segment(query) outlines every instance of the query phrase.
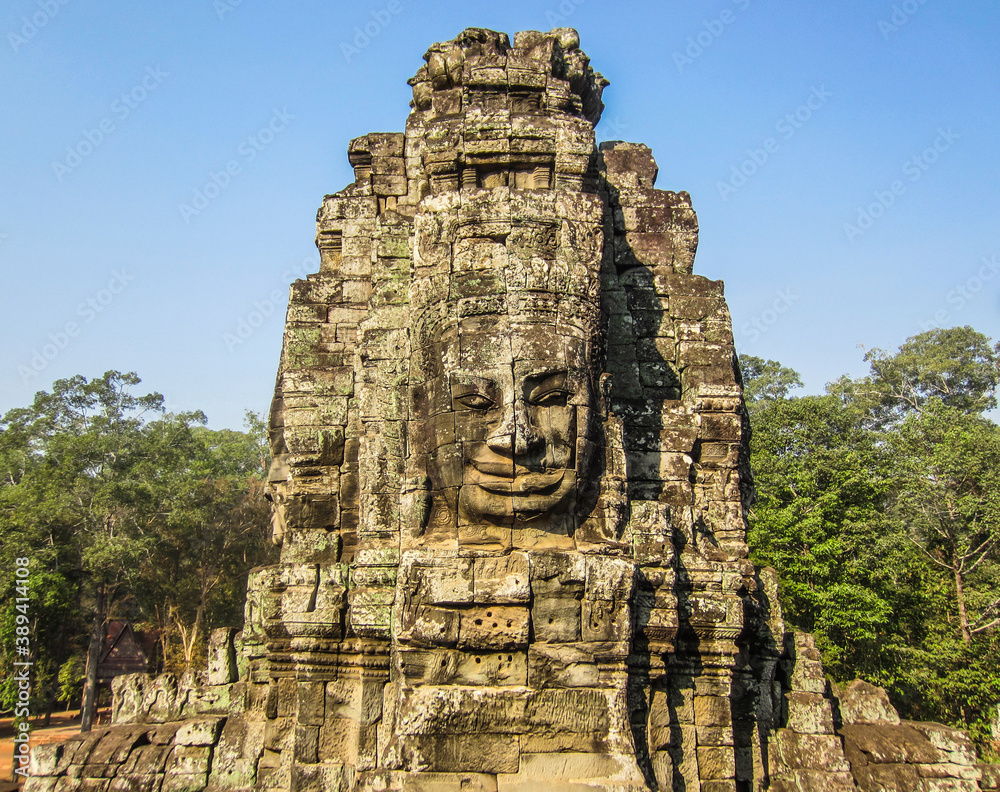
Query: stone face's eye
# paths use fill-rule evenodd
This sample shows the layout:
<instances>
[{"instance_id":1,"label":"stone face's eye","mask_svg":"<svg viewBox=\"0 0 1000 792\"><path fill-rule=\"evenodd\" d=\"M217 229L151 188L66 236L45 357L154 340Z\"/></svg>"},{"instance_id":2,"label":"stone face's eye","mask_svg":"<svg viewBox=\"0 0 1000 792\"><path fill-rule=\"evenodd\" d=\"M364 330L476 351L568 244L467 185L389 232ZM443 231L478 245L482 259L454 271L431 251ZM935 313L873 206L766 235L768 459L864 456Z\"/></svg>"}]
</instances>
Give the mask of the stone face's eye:
<instances>
[{"instance_id":1,"label":"stone face's eye","mask_svg":"<svg viewBox=\"0 0 1000 792\"><path fill-rule=\"evenodd\" d=\"M494 406L494 402L487 397L477 393L469 393L454 397L456 401L463 406L473 410L486 411L490 409Z\"/></svg>"},{"instance_id":2,"label":"stone face's eye","mask_svg":"<svg viewBox=\"0 0 1000 792\"><path fill-rule=\"evenodd\" d=\"M569 391L561 388L553 388L532 394L530 400L532 404L544 407L554 407L566 405L570 395Z\"/></svg>"},{"instance_id":3,"label":"stone face's eye","mask_svg":"<svg viewBox=\"0 0 1000 792\"><path fill-rule=\"evenodd\" d=\"M525 401L532 406L548 408L566 406L573 395L574 390L569 386L567 373L563 371L557 371L535 377L530 377L526 383Z\"/></svg>"}]
</instances>

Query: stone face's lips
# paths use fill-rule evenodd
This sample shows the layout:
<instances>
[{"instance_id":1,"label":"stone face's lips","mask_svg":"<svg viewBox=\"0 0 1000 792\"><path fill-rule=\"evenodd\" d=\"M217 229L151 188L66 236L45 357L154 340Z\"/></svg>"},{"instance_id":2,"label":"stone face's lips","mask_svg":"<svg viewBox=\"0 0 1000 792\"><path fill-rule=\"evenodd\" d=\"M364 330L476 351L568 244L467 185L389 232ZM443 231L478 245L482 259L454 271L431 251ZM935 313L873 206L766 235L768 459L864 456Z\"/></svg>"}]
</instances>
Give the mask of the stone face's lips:
<instances>
[{"instance_id":1,"label":"stone face's lips","mask_svg":"<svg viewBox=\"0 0 1000 792\"><path fill-rule=\"evenodd\" d=\"M509 460L503 460L495 462L480 460L476 460L471 463L473 471L483 474L488 477L493 477L511 479L520 474L527 473L526 469L522 467L520 471L516 471L514 464Z\"/></svg>"},{"instance_id":2,"label":"stone face's lips","mask_svg":"<svg viewBox=\"0 0 1000 792\"><path fill-rule=\"evenodd\" d=\"M491 475L492 471L482 469L477 467L476 472L480 475L473 475L470 482L484 490L493 493L516 496L540 493L544 491L557 488L564 478L566 471L561 469L555 471L540 473L527 472L514 476ZM508 465L506 472L511 470Z\"/></svg>"}]
</instances>

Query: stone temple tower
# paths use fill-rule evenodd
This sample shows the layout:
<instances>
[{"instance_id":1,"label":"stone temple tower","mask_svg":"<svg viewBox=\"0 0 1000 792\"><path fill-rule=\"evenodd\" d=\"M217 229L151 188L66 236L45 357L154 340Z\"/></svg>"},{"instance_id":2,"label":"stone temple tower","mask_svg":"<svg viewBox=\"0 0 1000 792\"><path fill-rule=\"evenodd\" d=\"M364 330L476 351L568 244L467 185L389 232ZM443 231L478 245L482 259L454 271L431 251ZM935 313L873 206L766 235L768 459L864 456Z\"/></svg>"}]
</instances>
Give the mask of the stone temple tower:
<instances>
[{"instance_id":1,"label":"stone temple tower","mask_svg":"<svg viewBox=\"0 0 1000 792\"><path fill-rule=\"evenodd\" d=\"M452 41L432 47L416 76L406 133L370 134L350 143L356 183L325 199L317 217L321 272L294 286L272 418L283 564L256 576L268 674L298 691L299 715L288 749L397 783L458 783L460 774L475 774L477 790L503 777L505 788L530 789L547 779L576 778L610 789L641 789L710 762L718 779L731 779L761 751L751 728L726 741L706 732L698 741L695 708L730 736L733 713L751 694L747 665L736 640L744 631L745 601L756 584L744 542L745 420L722 284L692 274L698 225L687 194L655 190L657 166L645 145L594 142L606 80L590 68L574 30L507 35L471 28ZM338 698L364 703L355 712ZM327 711L311 714L326 695Z\"/></svg>"},{"instance_id":2,"label":"stone temple tower","mask_svg":"<svg viewBox=\"0 0 1000 792\"><path fill-rule=\"evenodd\" d=\"M56 790L418 790L422 792L853 790L892 754L863 748L900 728L925 751L897 752L910 773L919 753L927 778L955 780L956 785L899 789L978 789L959 736L902 725L882 694L858 688L834 700L809 635L785 636L772 578L747 560L745 512L752 490L747 458L748 423L722 284L692 273L699 229L688 193L656 190L657 166L647 146L618 142L594 145L606 80L592 69L573 29L507 34L469 28L453 40L432 46L415 77L406 133L373 133L350 142L355 183L324 199L317 220L320 272L293 284L271 416L273 526L281 563L251 573L243 632L217 631L208 673L201 678L128 679L116 688L116 727L38 753L29 792Z\"/></svg>"}]
</instances>

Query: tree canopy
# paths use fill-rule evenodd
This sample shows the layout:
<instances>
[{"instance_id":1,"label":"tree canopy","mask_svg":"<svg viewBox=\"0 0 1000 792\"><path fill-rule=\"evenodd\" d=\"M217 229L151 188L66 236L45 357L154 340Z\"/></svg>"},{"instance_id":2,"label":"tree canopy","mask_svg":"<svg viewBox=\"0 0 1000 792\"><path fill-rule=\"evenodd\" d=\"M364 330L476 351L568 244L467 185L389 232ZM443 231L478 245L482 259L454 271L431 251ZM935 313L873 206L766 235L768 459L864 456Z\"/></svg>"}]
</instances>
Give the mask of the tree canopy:
<instances>
[{"instance_id":1,"label":"tree canopy","mask_svg":"<svg viewBox=\"0 0 1000 792\"><path fill-rule=\"evenodd\" d=\"M970 327L928 331L907 340L895 354L874 348L865 355L871 373L855 380L844 377L828 386L826 395L788 396L799 376L775 361L741 357L752 424L751 459L758 497L749 514L751 555L757 563L774 567L779 575L785 617L793 626L816 633L828 673L842 682L857 676L887 688L904 715L967 727L982 747L989 748L990 725L1000 702L1000 670L995 661L1000 635L1000 428L984 414L996 406L1000 347Z\"/></svg>"},{"instance_id":2,"label":"tree canopy","mask_svg":"<svg viewBox=\"0 0 1000 792\"><path fill-rule=\"evenodd\" d=\"M247 571L264 558L267 517L261 492L268 459L258 419L252 432L210 431L201 412L165 413L161 394L135 395L140 379L133 373L110 372L92 380L79 376L55 382L51 392L39 392L30 407L10 410L0 421L0 551L7 562L0 587L9 593L14 587L13 558L28 558L36 705L50 707L58 694L76 690L81 668L85 668L91 698L96 684L96 669L109 619L126 619L160 636L164 665L182 672L201 656L210 628L240 621L241 613L232 603L242 599ZM17 616L10 595L0 605L0 634L12 630ZM8 671L14 659L11 640L0 647L0 670ZM13 689L5 682L0 683L0 706L11 706Z\"/></svg>"}]
</instances>

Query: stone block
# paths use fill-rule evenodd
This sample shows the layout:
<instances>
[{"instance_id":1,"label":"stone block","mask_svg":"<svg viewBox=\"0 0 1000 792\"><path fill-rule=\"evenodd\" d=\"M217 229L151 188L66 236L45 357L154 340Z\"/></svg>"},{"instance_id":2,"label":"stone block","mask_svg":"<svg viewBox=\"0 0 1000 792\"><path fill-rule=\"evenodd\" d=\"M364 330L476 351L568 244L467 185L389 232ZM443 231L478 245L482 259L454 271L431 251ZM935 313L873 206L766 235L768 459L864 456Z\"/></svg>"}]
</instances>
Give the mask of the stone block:
<instances>
[{"instance_id":1,"label":"stone block","mask_svg":"<svg viewBox=\"0 0 1000 792\"><path fill-rule=\"evenodd\" d=\"M477 734L463 735L439 735L427 734L407 737L403 742L402 748L405 760L411 769L429 770L434 772L485 773L491 774L516 772L519 766L520 752L517 736L507 735Z\"/></svg>"},{"instance_id":2,"label":"stone block","mask_svg":"<svg viewBox=\"0 0 1000 792\"><path fill-rule=\"evenodd\" d=\"M526 603L530 597L528 559L524 553L515 552L506 556L475 559L473 563L473 598L476 603L485 604Z\"/></svg>"},{"instance_id":3,"label":"stone block","mask_svg":"<svg viewBox=\"0 0 1000 792\"><path fill-rule=\"evenodd\" d=\"M207 773L186 773L169 771L165 774L161 788L161 792L203 792L207 783Z\"/></svg>"},{"instance_id":4,"label":"stone block","mask_svg":"<svg viewBox=\"0 0 1000 792\"><path fill-rule=\"evenodd\" d=\"M830 702L820 694L794 691L784 695L787 709L787 726L794 731L805 734L833 734L832 710Z\"/></svg>"},{"instance_id":5,"label":"stone block","mask_svg":"<svg viewBox=\"0 0 1000 792\"><path fill-rule=\"evenodd\" d=\"M210 768L212 750L211 746L191 746L177 745L167 760L166 771L168 776L176 775L199 776L204 776L203 783L207 782L207 774Z\"/></svg>"},{"instance_id":6,"label":"stone block","mask_svg":"<svg viewBox=\"0 0 1000 792\"><path fill-rule=\"evenodd\" d=\"M774 738L779 767L791 769L821 769L833 772L848 772L850 768L844 754L844 749L839 737L835 735L817 734L799 734L787 729L781 729Z\"/></svg>"},{"instance_id":7,"label":"stone block","mask_svg":"<svg viewBox=\"0 0 1000 792\"><path fill-rule=\"evenodd\" d=\"M885 690L858 679L836 690L841 716L845 724L887 724L896 725L900 724L899 715L890 702ZM793 684L795 679L793 674Z\"/></svg>"},{"instance_id":8,"label":"stone block","mask_svg":"<svg viewBox=\"0 0 1000 792\"><path fill-rule=\"evenodd\" d=\"M928 778L923 780L924 788L927 792L980 792L981 786L971 779L960 779L948 778L934 779Z\"/></svg>"},{"instance_id":9,"label":"stone block","mask_svg":"<svg viewBox=\"0 0 1000 792\"><path fill-rule=\"evenodd\" d=\"M631 625L627 600L623 599L618 601L602 600L586 600L582 601L581 618L581 634L584 641L621 641L628 640L631 632Z\"/></svg>"},{"instance_id":10,"label":"stone block","mask_svg":"<svg viewBox=\"0 0 1000 792\"><path fill-rule=\"evenodd\" d=\"M735 779L728 779L724 780L702 780L700 786L700 792L740 792L740 787L738 787Z\"/></svg>"},{"instance_id":11,"label":"stone block","mask_svg":"<svg viewBox=\"0 0 1000 792\"><path fill-rule=\"evenodd\" d=\"M50 778L34 777L28 777L20 788L21 792L53 792L60 780L54 777Z\"/></svg>"},{"instance_id":12,"label":"stone block","mask_svg":"<svg viewBox=\"0 0 1000 792\"><path fill-rule=\"evenodd\" d=\"M931 744L946 755L948 761L966 765L975 765L975 753L968 735L964 731L947 727L940 724L924 722L904 721L901 725L910 727L924 735Z\"/></svg>"},{"instance_id":13,"label":"stone block","mask_svg":"<svg viewBox=\"0 0 1000 792\"><path fill-rule=\"evenodd\" d=\"M993 790L1000 789L1000 764L990 764L982 763L977 766L981 774L980 783L983 792L992 792Z\"/></svg>"},{"instance_id":14,"label":"stone block","mask_svg":"<svg viewBox=\"0 0 1000 792\"><path fill-rule=\"evenodd\" d=\"M581 634L581 602L569 592L569 596L559 596L556 592L535 594L531 612L533 641L543 643L562 643L580 640Z\"/></svg>"},{"instance_id":15,"label":"stone block","mask_svg":"<svg viewBox=\"0 0 1000 792\"><path fill-rule=\"evenodd\" d=\"M697 752L698 771L701 779L710 780L732 779L735 775L735 756L732 746L704 746L698 745Z\"/></svg>"},{"instance_id":16,"label":"stone block","mask_svg":"<svg viewBox=\"0 0 1000 792\"><path fill-rule=\"evenodd\" d=\"M598 687L600 680L600 672L593 656L572 645L535 643L528 649L528 680L532 688L537 689L548 687L571 687L575 688Z\"/></svg>"},{"instance_id":17,"label":"stone block","mask_svg":"<svg viewBox=\"0 0 1000 792\"><path fill-rule=\"evenodd\" d=\"M730 747L734 746L735 737L733 728L731 726L696 726L697 745L702 746L711 746L715 747L724 746Z\"/></svg>"},{"instance_id":18,"label":"stone block","mask_svg":"<svg viewBox=\"0 0 1000 792\"><path fill-rule=\"evenodd\" d=\"M635 569L633 564L623 559L604 556L587 557L587 577L585 599L589 600L626 601L631 596L634 584Z\"/></svg>"},{"instance_id":19,"label":"stone block","mask_svg":"<svg viewBox=\"0 0 1000 792\"><path fill-rule=\"evenodd\" d=\"M33 746L30 754L29 771L32 776L45 776L54 774L64 751L64 746L58 742Z\"/></svg>"},{"instance_id":20,"label":"stone block","mask_svg":"<svg viewBox=\"0 0 1000 792\"><path fill-rule=\"evenodd\" d=\"M634 777L638 770L634 763L623 757L599 753L566 752L535 754L524 752L521 756L519 775L527 779L536 779L540 782L550 780L602 780L618 779L625 780L632 776L632 780L640 780ZM498 779L498 785L502 785L504 780Z\"/></svg>"},{"instance_id":21,"label":"stone block","mask_svg":"<svg viewBox=\"0 0 1000 792\"><path fill-rule=\"evenodd\" d=\"M185 721L176 732L174 739L175 745L190 746L211 746L217 743L223 722L222 718L200 718Z\"/></svg>"},{"instance_id":22,"label":"stone block","mask_svg":"<svg viewBox=\"0 0 1000 792\"><path fill-rule=\"evenodd\" d=\"M108 792L154 792L162 788L162 779L155 776L144 776L136 777L119 775L111 780L108 786Z\"/></svg>"},{"instance_id":23,"label":"stone block","mask_svg":"<svg viewBox=\"0 0 1000 792\"><path fill-rule=\"evenodd\" d=\"M610 726L610 706L606 693L592 689L565 689L563 690L543 690L532 694L527 701L525 718L540 734L549 731L556 732L584 734L605 734Z\"/></svg>"},{"instance_id":24,"label":"stone block","mask_svg":"<svg viewBox=\"0 0 1000 792\"><path fill-rule=\"evenodd\" d=\"M353 773L341 763L319 764L297 765L292 768L291 785L292 792L348 792L353 786L352 779Z\"/></svg>"},{"instance_id":25,"label":"stone block","mask_svg":"<svg viewBox=\"0 0 1000 792\"><path fill-rule=\"evenodd\" d=\"M458 644L459 648L495 650L496 649L513 649L526 646L528 642L529 622L529 610L525 607L499 606L482 606L469 608L460 612Z\"/></svg>"},{"instance_id":26,"label":"stone block","mask_svg":"<svg viewBox=\"0 0 1000 792\"><path fill-rule=\"evenodd\" d=\"M455 605L473 602L473 581L472 558L457 558L451 565L420 565L407 570L406 580L412 584L419 582L427 602L434 605Z\"/></svg>"},{"instance_id":27,"label":"stone block","mask_svg":"<svg viewBox=\"0 0 1000 792\"><path fill-rule=\"evenodd\" d=\"M528 673L528 662L526 654L522 651L481 654L474 654L463 652L456 653L451 681L456 685L522 686L527 685Z\"/></svg>"},{"instance_id":28,"label":"stone block","mask_svg":"<svg viewBox=\"0 0 1000 792\"><path fill-rule=\"evenodd\" d=\"M819 661L813 660L803 657L798 657L795 661L790 681L792 690L802 691L822 694L826 692L827 684L822 665Z\"/></svg>"},{"instance_id":29,"label":"stone block","mask_svg":"<svg viewBox=\"0 0 1000 792\"><path fill-rule=\"evenodd\" d=\"M457 773L413 772L405 774L397 773L391 774L389 781L389 790L405 789L409 792L497 792L497 780L495 775L463 772Z\"/></svg>"},{"instance_id":30,"label":"stone block","mask_svg":"<svg viewBox=\"0 0 1000 792\"><path fill-rule=\"evenodd\" d=\"M729 698L716 696L695 696L693 699L694 721L697 726L729 726L733 723L732 712L732 702Z\"/></svg>"},{"instance_id":31,"label":"stone block","mask_svg":"<svg viewBox=\"0 0 1000 792\"><path fill-rule=\"evenodd\" d=\"M848 760L855 764L862 760L866 762L879 764L936 763L947 760L947 754L935 747L925 735L907 723L898 725L880 724L866 724L844 725L840 731Z\"/></svg>"},{"instance_id":32,"label":"stone block","mask_svg":"<svg viewBox=\"0 0 1000 792\"><path fill-rule=\"evenodd\" d=\"M874 791L883 792L908 792L927 787L921 781L919 775L914 767L906 764L869 764L859 767L854 765L853 773L860 789L864 792Z\"/></svg>"},{"instance_id":33,"label":"stone block","mask_svg":"<svg viewBox=\"0 0 1000 792\"><path fill-rule=\"evenodd\" d=\"M459 630L460 618L458 612L446 608L429 606L419 606L412 613L411 619L404 616L403 629L399 639L427 645L455 645L459 638Z\"/></svg>"},{"instance_id":34,"label":"stone block","mask_svg":"<svg viewBox=\"0 0 1000 792\"><path fill-rule=\"evenodd\" d=\"M263 739L264 727L260 721L245 719L241 717L231 717L225 722L219 742L214 752L210 783L221 788L236 788L250 786L256 781L257 761L263 750Z\"/></svg>"},{"instance_id":35,"label":"stone block","mask_svg":"<svg viewBox=\"0 0 1000 792\"><path fill-rule=\"evenodd\" d=\"M525 691L514 689L447 685L417 687L403 695L397 714L397 733L402 734L473 734L480 733L513 735L526 732L530 727L526 714L530 695Z\"/></svg>"}]
</instances>

